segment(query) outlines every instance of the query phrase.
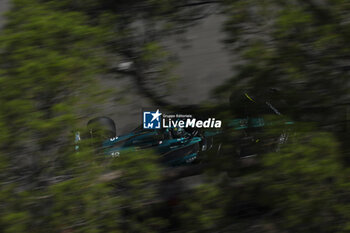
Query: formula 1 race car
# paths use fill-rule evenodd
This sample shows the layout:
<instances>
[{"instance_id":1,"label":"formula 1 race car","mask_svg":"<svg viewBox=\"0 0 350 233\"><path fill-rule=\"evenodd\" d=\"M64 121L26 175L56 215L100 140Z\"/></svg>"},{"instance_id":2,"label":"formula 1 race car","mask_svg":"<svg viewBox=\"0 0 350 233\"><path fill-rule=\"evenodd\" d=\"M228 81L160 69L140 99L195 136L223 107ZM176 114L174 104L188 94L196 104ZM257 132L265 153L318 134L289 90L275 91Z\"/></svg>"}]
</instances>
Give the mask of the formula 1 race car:
<instances>
[{"instance_id":1,"label":"formula 1 race car","mask_svg":"<svg viewBox=\"0 0 350 233\"><path fill-rule=\"evenodd\" d=\"M92 119L88 123L88 128L90 137L97 139L97 150L102 154L111 157L117 157L121 156L128 151L135 151L143 149L154 149L160 156L160 161L165 164L172 166L176 166L196 163L200 161L201 154L207 151L214 151L216 155L220 154L222 149L222 142L218 141L219 137L225 134L225 130L233 130L245 135L244 137L240 136L235 140L231 140L239 150L235 152L240 158L249 157L257 153L252 150L258 140L251 135L247 135L247 130L258 129L263 128L266 124L262 118L238 118L231 120L228 124L226 129L216 130L204 130L193 128L189 128L145 129L141 126L129 133L124 135L116 136L115 125L112 119L105 117L100 117ZM284 143L287 139L288 135L284 132L277 138L273 139L276 145ZM77 132L75 136L76 150L79 147L80 133ZM287 125L293 122L283 122Z\"/></svg>"},{"instance_id":2,"label":"formula 1 race car","mask_svg":"<svg viewBox=\"0 0 350 233\"><path fill-rule=\"evenodd\" d=\"M249 157L257 154L256 144L262 145L261 139L255 137L253 131L258 131L271 123L264 122L264 118L256 114L253 114L246 109L252 108L248 104L244 104L244 109L239 110L245 114L238 118L230 119L224 128L217 130L206 130L195 128L182 128L178 127L158 129L143 129L142 125L137 128L128 134L117 136L115 124L113 120L107 117L98 117L91 120L87 124L89 133L89 137L97 139L97 147L100 153L112 157L118 157L123 155L127 151L135 151L143 149L154 149L160 156L160 161L168 165L173 166L196 163L199 159L201 153L210 150L215 150L218 155L222 149L222 142L214 140L229 131L238 131L238 139L234 139L230 140L229 144L236 144L236 152L240 158ZM285 143L288 138L288 132L282 131L277 137L273 138L268 143L273 145L274 148L280 144ZM268 102L258 105L269 109L270 114L282 115L277 109ZM256 101L246 94L243 96L253 103L252 109L257 109ZM76 133L76 149L81 138L79 133ZM283 125L288 126L294 122L282 122Z\"/></svg>"}]
</instances>

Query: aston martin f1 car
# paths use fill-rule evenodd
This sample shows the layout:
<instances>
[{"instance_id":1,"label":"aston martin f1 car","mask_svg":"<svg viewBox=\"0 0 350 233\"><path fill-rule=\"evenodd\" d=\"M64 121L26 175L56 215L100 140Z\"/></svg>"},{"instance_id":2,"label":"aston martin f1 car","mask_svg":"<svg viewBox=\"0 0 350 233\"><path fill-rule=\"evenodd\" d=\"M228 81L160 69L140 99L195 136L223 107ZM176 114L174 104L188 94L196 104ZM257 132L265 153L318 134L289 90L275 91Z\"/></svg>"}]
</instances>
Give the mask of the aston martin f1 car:
<instances>
[{"instance_id":1,"label":"aston martin f1 car","mask_svg":"<svg viewBox=\"0 0 350 233\"><path fill-rule=\"evenodd\" d=\"M89 137L97 139L97 148L101 154L111 157L117 157L121 156L128 151L135 151L143 149L154 149L160 156L161 162L172 166L197 163L202 152L210 150L215 150L218 155L222 149L221 143L213 138L219 138L219 135L225 135L226 132L234 130L240 132L239 140L230 140L233 144L238 144L238 157L249 157L257 153L252 150L257 142L262 141L258 138L255 138L252 131L261 129L270 123L265 122L263 117L256 114L251 114L251 111L247 111L248 108L258 109L256 101L246 94L244 96L254 105L244 104L244 109L239 111L245 114L237 118L232 119L228 121L225 127L219 130L206 130L194 128L183 128L177 127L161 129L143 129L142 125L131 132L127 134L117 136L115 124L113 120L107 117L100 117L90 120L87 125L89 133ZM288 138L288 133L284 130L277 138L273 138L273 144L277 145L285 142ZM263 106L269 110L271 114L280 115L281 113L273 106L268 101L258 106ZM75 137L76 147L78 150L80 138L80 134L76 133ZM283 122L284 125L288 125L293 124L293 122Z\"/></svg>"}]
</instances>

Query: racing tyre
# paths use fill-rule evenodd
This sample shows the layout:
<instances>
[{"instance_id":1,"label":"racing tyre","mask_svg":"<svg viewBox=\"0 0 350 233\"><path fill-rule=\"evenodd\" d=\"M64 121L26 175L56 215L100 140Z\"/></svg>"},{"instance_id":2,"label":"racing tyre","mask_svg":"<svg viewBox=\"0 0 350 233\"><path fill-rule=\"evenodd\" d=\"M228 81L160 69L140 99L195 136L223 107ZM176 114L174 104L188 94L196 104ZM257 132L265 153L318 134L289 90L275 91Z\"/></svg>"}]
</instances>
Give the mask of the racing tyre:
<instances>
[{"instance_id":1,"label":"racing tyre","mask_svg":"<svg viewBox=\"0 0 350 233\"><path fill-rule=\"evenodd\" d=\"M116 128L115 124L113 120L107 117L99 117L89 120L89 122L87 124L88 129L90 133L90 136L93 138L103 139L112 138L116 136Z\"/></svg>"}]
</instances>

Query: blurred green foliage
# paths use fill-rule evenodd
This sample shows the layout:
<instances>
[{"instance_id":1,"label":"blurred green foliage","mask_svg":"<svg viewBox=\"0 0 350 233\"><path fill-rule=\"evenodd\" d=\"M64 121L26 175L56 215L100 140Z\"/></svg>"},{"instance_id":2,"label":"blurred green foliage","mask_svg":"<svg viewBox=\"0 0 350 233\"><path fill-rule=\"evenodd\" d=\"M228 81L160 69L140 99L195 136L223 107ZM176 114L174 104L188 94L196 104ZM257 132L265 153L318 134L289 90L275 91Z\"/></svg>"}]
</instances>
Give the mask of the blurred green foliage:
<instances>
[{"instance_id":1,"label":"blurred green foliage","mask_svg":"<svg viewBox=\"0 0 350 233\"><path fill-rule=\"evenodd\" d=\"M30 179L37 179L39 174L44 176L57 171L50 171L51 168L61 163L62 155L66 153L64 147L69 146L69 141L71 137L71 131L74 127L76 117L80 111L77 104L81 98L88 100L95 92L92 88L95 84L92 77L102 70L102 56L97 56L98 52L97 48L103 38L103 30L98 28L89 26L84 24L84 16L78 13L70 13L64 14L50 10L45 6L29 1L14 1L14 8L8 15L8 23L2 33L1 39L1 83L0 100L1 130L2 134L1 149L11 175L15 177L26 177Z\"/></svg>"},{"instance_id":2,"label":"blurred green foliage","mask_svg":"<svg viewBox=\"0 0 350 233\"><path fill-rule=\"evenodd\" d=\"M348 131L344 131L345 103L348 97L348 71L347 63L349 33L348 20L349 4L345 1L327 1L327 5L320 5L310 1L263 1L247 0L223 1L229 19L225 26L229 48L244 61L237 69L238 74L216 92L219 96L243 88L249 88L255 93L265 92L267 88L277 86L284 90L284 97L291 107L285 112L297 120L314 120L313 124L296 122L291 131L286 131L282 120L271 117L264 118L276 122L255 133L259 155L253 167L246 167L237 155L242 134L225 126L224 132L217 140L212 153L204 156L205 168L201 184L186 190L180 185L169 201L164 186L168 184L163 175L169 171L159 163L153 151L129 152L113 160L96 154L88 139L79 152L74 151L72 131L80 125L80 115L88 104L94 103L104 91L95 82L95 76L109 72L111 60L131 60L136 68L131 72L139 88L151 99L156 97L143 84L155 77L145 75L156 67L161 69L159 74L164 75L170 66L171 60L160 44L162 37L183 30L194 22L185 18L195 15L193 10L186 10L187 1L98 1L14 0L12 10L8 13L7 23L0 38L0 183L0 232L21 232L239 232L349 232L349 169L346 162ZM278 146L261 146L285 133L289 136L288 143ZM147 29L143 37L137 37L138 31L133 25L141 20ZM224 121L235 117L232 113L223 111L218 113ZM335 130L320 127L321 123L334 125ZM160 29L154 25L156 21L162 21ZM313 109L316 104L320 111Z\"/></svg>"}]
</instances>

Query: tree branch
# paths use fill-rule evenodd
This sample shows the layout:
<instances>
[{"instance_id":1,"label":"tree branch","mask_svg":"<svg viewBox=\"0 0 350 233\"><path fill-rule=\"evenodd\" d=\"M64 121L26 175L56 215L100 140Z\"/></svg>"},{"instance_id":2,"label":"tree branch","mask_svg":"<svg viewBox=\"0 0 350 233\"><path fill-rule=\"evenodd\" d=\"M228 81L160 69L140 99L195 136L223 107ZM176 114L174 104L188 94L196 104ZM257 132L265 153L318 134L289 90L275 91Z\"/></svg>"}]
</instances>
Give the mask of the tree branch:
<instances>
[{"instance_id":1,"label":"tree branch","mask_svg":"<svg viewBox=\"0 0 350 233\"><path fill-rule=\"evenodd\" d=\"M218 0L217 0L215 1L210 1L194 2L190 3L177 6L176 8L179 8L190 7L203 5L212 4L218 4L223 2Z\"/></svg>"}]
</instances>

